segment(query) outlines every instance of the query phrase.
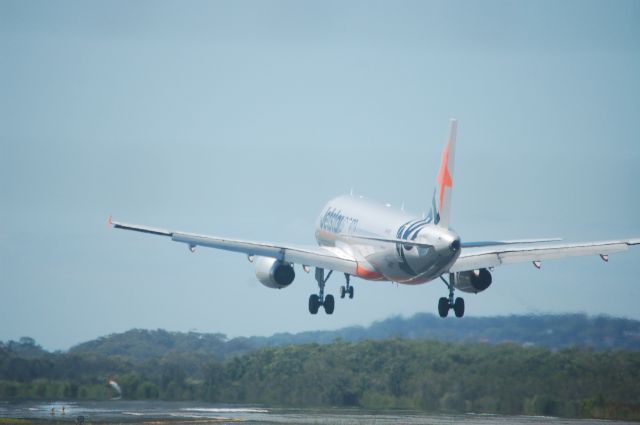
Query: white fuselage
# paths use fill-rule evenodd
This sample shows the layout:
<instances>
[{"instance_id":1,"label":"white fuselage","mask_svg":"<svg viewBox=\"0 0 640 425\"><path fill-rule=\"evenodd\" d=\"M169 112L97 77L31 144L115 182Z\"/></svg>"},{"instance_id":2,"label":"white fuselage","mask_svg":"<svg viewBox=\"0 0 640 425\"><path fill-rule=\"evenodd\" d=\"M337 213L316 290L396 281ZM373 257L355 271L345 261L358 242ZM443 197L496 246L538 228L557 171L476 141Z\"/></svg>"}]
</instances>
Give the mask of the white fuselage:
<instances>
[{"instance_id":1,"label":"white fuselage","mask_svg":"<svg viewBox=\"0 0 640 425\"><path fill-rule=\"evenodd\" d=\"M422 218L385 204L360 197L350 196L340 196L329 201L322 211L317 221L315 236L319 245L339 248L354 256L358 261L357 277L373 280L387 280L407 284L415 284L427 282L447 272L460 254L460 239L456 233L443 227L432 224L431 215ZM358 238L357 236L407 240L431 245L431 247L413 246L404 244Z\"/></svg>"}]
</instances>

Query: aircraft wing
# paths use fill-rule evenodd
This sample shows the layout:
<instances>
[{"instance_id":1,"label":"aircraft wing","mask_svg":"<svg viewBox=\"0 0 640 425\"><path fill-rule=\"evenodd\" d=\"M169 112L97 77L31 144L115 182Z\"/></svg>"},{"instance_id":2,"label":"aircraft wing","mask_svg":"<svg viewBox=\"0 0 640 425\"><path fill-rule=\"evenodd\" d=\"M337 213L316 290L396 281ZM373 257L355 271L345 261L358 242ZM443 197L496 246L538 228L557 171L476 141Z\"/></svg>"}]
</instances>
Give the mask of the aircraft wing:
<instances>
[{"instance_id":1,"label":"aircraft wing","mask_svg":"<svg viewBox=\"0 0 640 425\"><path fill-rule=\"evenodd\" d=\"M173 241L187 244L192 251L196 246L207 247L242 253L251 256L260 256L276 258L282 261L332 270L356 275L358 266L354 257L337 248L312 246L301 246L242 240L174 231L141 225L123 223L110 220L108 221L114 228L134 231L168 237Z\"/></svg>"},{"instance_id":2,"label":"aircraft wing","mask_svg":"<svg viewBox=\"0 0 640 425\"><path fill-rule=\"evenodd\" d=\"M604 261L608 260L608 254L627 250L629 246L640 244L640 238L628 239L574 243L552 243L548 242L512 244L480 245L467 247L463 246L460 256L450 269L450 272L459 272L529 261L537 263L546 260L577 256L601 255Z\"/></svg>"}]
</instances>

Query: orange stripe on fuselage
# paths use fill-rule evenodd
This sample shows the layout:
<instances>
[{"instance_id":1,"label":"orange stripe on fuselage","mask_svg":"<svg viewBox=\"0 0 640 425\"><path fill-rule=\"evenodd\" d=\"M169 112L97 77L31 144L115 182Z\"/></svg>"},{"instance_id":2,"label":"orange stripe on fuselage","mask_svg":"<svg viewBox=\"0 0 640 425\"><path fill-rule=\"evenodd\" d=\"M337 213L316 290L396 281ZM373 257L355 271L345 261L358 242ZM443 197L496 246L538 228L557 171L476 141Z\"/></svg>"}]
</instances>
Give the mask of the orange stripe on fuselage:
<instances>
[{"instance_id":1,"label":"orange stripe on fuselage","mask_svg":"<svg viewBox=\"0 0 640 425\"><path fill-rule=\"evenodd\" d=\"M318 238L322 239L323 241L330 242L334 243L337 239L337 236L333 233L329 231L321 229L318 229L317 234Z\"/></svg>"},{"instance_id":2,"label":"orange stripe on fuselage","mask_svg":"<svg viewBox=\"0 0 640 425\"><path fill-rule=\"evenodd\" d=\"M359 263L357 263L356 270L356 276L362 278L362 279L379 281L382 280L387 280L384 275L376 271L373 271L366 268ZM325 243L333 247L335 242L338 238L336 234L326 230L320 229L317 232L318 239L320 239Z\"/></svg>"},{"instance_id":3,"label":"orange stripe on fuselage","mask_svg":"<svg viewBox=\"0 0 640 425\"><path fill-rule=\"evenodd\" d=\"M356 275L361 278L369 280L384 280L385 278L381 273L374 271L369 270L365 268L358 263L357 264L356 271Z\"/></svg>"}]
</instances>

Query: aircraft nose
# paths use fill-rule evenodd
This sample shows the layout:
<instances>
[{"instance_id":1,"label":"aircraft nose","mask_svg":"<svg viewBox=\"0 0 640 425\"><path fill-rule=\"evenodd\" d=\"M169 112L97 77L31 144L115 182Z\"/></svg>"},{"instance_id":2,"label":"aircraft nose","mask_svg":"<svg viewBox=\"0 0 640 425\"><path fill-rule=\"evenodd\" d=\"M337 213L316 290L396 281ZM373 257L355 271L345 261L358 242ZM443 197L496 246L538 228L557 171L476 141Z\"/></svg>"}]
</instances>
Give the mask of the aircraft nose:
<instances>
[{"instance_id":1,"label":"aircraft nose","mask_svg":"<svg viewBox=\"0 0 640 425\"><path fill-rule=\"evenodd\" d=\"M443 230L440 235L440 238L442 242L441 248L444 252L445 250L453 254L455 254L459 252L461 248L461 241L459 236L454 232L450 230Z\"/></svg>"},{"instance_id":2,"label":"aircraft nose","mask_svg":"<svg viewBox=\"0 0 640 425\"><path fill-rule=\"evenodd\" d=\"M458 251L460 249L461 245L460 238L458 237L457 236L449 246L450 251L454 253Z\"/></svg>"}]
</instances>

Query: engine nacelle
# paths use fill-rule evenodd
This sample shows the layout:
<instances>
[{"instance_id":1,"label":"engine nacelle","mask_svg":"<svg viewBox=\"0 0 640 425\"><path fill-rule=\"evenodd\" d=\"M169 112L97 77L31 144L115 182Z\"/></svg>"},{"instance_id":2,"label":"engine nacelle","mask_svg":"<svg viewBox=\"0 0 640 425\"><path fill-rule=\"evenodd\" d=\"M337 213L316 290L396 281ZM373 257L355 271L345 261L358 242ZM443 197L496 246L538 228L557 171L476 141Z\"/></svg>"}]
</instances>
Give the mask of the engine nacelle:
<instances>
[{"instance_id":1,"label":"engine nacelle","mask_svg":"<svg viewBox=\"0 0 640 425\"><path fill-rule=\"evenodd\" d=\"M274 258L257 256L253 260L255 267L255 273L258 280L267 287L277 289L281 289L286 287L292 283L295 277L295 273L292 264L280 261Z\"/></svg>"},{"instance_id":2,"label":"engine nacelle","mask_svg":"<svg viewBox=\"0 0 640 425\"><path fill-rule=\"evenodd\" d=\"M454 273L450 273L450 282L458 290L469 293L477 293L485 290L492 284L492 278L491 273L485 268L477 270Z\"/></svg>"}]
</instances>

